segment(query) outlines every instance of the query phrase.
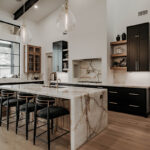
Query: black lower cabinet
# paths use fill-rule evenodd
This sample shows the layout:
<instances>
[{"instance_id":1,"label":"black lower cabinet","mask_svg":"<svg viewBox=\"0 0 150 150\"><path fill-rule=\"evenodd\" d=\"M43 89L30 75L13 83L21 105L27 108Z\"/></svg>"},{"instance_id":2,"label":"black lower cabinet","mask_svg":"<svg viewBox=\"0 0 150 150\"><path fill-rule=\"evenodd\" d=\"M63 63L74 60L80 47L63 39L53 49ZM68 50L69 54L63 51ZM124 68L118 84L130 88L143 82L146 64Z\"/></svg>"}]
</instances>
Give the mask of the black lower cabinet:
<instances>
[{"instance_id":1,"label":"black lower cabinet","mask_svg":"<svg viewBox=\"0 0 150 150\"><path fill-rule=\"evenodd\" d=\"M149 109L148 106L149 102L149 98L147 96L147 89L139 89L131 88L113 87L107 87L108 91L108 109L111 110L122 112L133 114L140 115L147 117L149 113Z\"/></svg>"}]
</instances>

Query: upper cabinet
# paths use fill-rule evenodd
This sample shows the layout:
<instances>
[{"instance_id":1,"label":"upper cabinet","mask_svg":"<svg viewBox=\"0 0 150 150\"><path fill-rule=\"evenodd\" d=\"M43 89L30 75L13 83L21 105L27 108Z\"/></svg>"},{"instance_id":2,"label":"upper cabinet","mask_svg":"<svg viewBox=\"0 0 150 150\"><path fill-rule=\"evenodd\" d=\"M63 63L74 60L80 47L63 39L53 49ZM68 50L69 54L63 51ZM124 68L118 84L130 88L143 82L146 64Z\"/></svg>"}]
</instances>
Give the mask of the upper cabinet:
<instances>
[{"instance_id":1,"label":"upper cabinet","mask_svg":"<svg viewBox=\"0 0 150 150\"><path fill-rule=\"evenodd\" d=\"M31 45L27 45L24 50L24 55L25 57L24 62L25 60L25 65L24 69L25 67L25 72L28 73L40 73L41 71L41 47Z\"/></svg>"},{"instance_id":2,"label":"upper cabinet","mask_svg":"<svg viewBox=\"0 0 150 150\"><path fill-rule=\"evenodd\" d=\"M53 72L67 72L68 70L68 42L64 41L57 41L59 42L54 42L53 45Z\"/></svg>"},{"instance_id":3,"label":"upper cabinet","mask_svg":"<svg viewBox=\"0 0 150 150\"><path fill-rule=\"evenodd\" d=\"M150 48L149 43L150 37L149 39L150 34L149 27L149 23L145 23L143 24L127 27L127 42L127 70L130 71L149 71L150 69Z\"/></svg>"}]
</instances>

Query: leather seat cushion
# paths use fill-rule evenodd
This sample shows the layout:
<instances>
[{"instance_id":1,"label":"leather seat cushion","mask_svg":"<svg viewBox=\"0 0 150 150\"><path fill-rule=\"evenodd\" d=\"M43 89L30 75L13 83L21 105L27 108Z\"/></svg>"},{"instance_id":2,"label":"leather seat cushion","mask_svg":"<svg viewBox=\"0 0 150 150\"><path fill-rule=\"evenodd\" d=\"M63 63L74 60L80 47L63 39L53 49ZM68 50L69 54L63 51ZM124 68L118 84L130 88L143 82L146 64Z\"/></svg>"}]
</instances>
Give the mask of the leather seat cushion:
<instances>
[{"instance_id":1,"label":"leather seat cushion","mask_svg":"<svg viewBox=\"0 0 150 150\"><path fill-rule=\"evenodd\" d=\"M35 108L35 103L31 103L33 102L29 103L28 104L28 111L30 112L34 112ZM26 108L27 104L26 103L20 106L20 111L26 112ZM44 107L37 106L37 110L39 110L43 108Z\"/></svg>"},{"instance_id":2,"label":"leather seat cushion","mask_svg":"<svg viewBox=\"0 0 150 150\"><path fill-rule=\"evenodd\" d=\"M8 100L9 102L9 106L11 107L15 107L17 103L18 100L19 100L19 105L21 105L25 103L25 101L23 99L10 99ZM7 104L7 100L3 102L3 106L5 106L6 108Z\"/></svg>"},{"instance_id":3,"label":"leather seat cushion","mask_svg":"<svg viewBox=\"0 0 150 150\"><path fill-rule=\"evenodd\" d=\"M7 97L1 97L0 95L0 103L2 99L2 103L7 100ZM11 99L15 97L13 97L8 97L8 99Z\"/></svg>"},{"instance_id":4,"label":"leather seat cushion","mask_svg":"<svg viewBox=\"0 0 150 150\"><path fill-rule=\"evenodd\" d=\"M50 106L49 109L49 115L50 119L52 119L63 116L69 114L69 111L66 109L62 107L54 106ZM41 118L47 119L47 107L45 108L41 109L43 110L38 111L37 116Z\"/></svg>"}]
</instances>

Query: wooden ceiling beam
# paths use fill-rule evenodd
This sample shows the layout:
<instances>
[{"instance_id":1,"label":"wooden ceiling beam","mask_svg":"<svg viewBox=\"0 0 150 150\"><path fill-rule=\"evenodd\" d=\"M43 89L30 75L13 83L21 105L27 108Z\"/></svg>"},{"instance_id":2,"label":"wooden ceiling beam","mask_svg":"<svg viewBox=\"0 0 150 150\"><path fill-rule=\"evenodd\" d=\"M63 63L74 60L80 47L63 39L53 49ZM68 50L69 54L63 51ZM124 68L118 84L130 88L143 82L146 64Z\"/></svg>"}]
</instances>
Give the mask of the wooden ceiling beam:
<instances>
[{"instance_id":1,"label":"wooden ceiling beam","mask_svg":"<svg viewBox=\"0 0 150 150\"><path fill-rule=\"evenodd\" d=\"M37 2L40 0L27 0L25 3L25 5L22 5L14 14L14 20L17 20L18 19L27 11Z\"/></svg>"}]
</instances>

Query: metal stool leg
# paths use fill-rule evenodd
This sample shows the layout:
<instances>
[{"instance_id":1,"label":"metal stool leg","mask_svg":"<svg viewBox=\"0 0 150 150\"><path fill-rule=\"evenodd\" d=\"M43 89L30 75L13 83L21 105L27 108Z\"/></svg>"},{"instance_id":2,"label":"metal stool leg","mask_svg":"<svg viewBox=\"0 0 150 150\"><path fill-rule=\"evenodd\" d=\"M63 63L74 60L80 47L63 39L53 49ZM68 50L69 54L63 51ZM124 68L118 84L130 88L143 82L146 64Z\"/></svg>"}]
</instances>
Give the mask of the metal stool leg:
<instances>
[{"instance_id":1,"label":"metal stool leg","mask_svg":"<svg viewBox=\"0 0 150 150\"><path fill-rule=\"evenodd\" d=\"M50 150L50 125L49 112L49 107L47 107L47 131L48 145L48 150Z\"/></svg>"},{"instance_id":2,"label":"metal stool leg","mask_svg":"<svg viewBox=\"0 0 150 150\"><path fill-rule=\"evenodd\" d=\"M2 97L0 100L0 127L2 123Z\"/></svg>"},{"instance_id":3,"label":"metal stool leg","mask_svg":"<svg viewBox=\"0 0 150 150\"><path fill-rule=\"evenodd\" d=\"M20 115L20 107L17 101L16 112L16 135L18 132L18 127Z\"/></svg>"},{"instance_id":4,"label":"metal stool leg","mask_svg":"<svg viewBox=\"0 0 150 150\"><path fill-rule=\"evenodd\" d=\"M10 110L9 106L7 106L7 130L9 130L9 120Z\"/></svg>"},{"instance_id":5,"label":"metal stool leg","mask_svg":"<svg viewBox=\"0 0 150 150\"><path fill-rule=\"evenodd\" d=\"M28 134L29 122L29 114L30 113L26 112L26 140L28 140Z\"/></svg>"},{"instance_id":6,"label":"metal stool leg","mask_svg":"<svg viewBox=\"0 0 150 150\"><path fill-rule=\"evenodd\" d=\"M37 122L37 103L35 107L34 118L34 128L33 141L34 146L36 142L36 136Z\"/></svg>"}]
</instances>

